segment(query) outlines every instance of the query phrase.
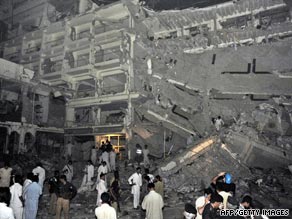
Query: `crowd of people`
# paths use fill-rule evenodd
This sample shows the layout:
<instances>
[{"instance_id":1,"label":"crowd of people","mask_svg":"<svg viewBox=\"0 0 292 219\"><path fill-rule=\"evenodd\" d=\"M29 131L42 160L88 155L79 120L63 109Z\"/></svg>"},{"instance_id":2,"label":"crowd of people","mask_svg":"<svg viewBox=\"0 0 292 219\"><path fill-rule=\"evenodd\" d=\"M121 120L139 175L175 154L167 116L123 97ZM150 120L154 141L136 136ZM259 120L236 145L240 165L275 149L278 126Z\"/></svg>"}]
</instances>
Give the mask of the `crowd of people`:
<instances>
[{"instance_id":1,"label":"crowd of people","mask_svg":"<svg viewBox=\"0 0 292 219\"><path fill-rule=\"evenodd\" d=\"M7 162L0 170L0 219L33 219L37 218L39 200L43 193L45 181L47 183L50 196L49 213L54 219L60 219L62 212L65 219L69 219L70 201L75 197L77 193L92 192L97 193L95 215L97 219L116 219L121 211L121 183L119 173L120 167L115 163L116 156L110 154L115 152L109 141L102 143L99 149L100 156L96 157L96 161L88 160L86 165L83 171L84 175L78 191L72 183L74 175L72 156L70 151L66 155L67 163L62 170L55 170L53 176L46 179L46 172L41 163L38 163L32 171L28 173L25 179L18 175L12 176L12 169ZM164 183L162 178L158 175L154 176L150 171L149 151L147 146L142 147L136 145L137 150L136 159L136 171L130 175L127 181L133 196L133 211L138 210L144 210L146 215L145 219L163 219L164 199ZM203 194L192 203L187 203L182 216L186 219L211 219L220 218L219 209L247 209L251 207L252 203L252 199L250 195L245 195L238 204L235 195L236 187L232 180L231 174L223 172L213 178L209 187L205 189Z\"/></svg>"},{"instance_id":2,"label":"crowd of people","mask_svg":"<svg viewBox=\"0 0 292 219\"><path fill-rule=\"evenodd\" d=\"M33 170L27 174L25 178L19 175L12 175L12 169L6 161L3 168L0 169L0 219L36 219L38 210L40 197L42 196L44 188L44 184L46 177L46 172L41 163L39 162ZM55 171L54 176L48 180L49 189L50 197L51 195L49 214L55 215L56 219L61 219L61 212L63 211L65 219L69 219L69 203L72 198L74 198L77 192L75 187L67 181L67 178L65 174L60 175L59 171ZM64 169L63 173L68 173ZM72 163L70 160L68 163Z\"/></svg>"}]
</instances>

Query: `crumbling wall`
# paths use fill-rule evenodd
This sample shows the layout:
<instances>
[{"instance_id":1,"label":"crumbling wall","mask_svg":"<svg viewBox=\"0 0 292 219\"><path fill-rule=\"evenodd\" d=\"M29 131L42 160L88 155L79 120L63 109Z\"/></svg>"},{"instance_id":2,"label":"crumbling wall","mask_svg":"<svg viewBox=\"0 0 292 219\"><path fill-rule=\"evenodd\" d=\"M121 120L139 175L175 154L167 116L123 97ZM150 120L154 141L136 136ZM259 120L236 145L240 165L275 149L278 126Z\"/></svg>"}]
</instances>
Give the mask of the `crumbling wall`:
<instances>
[{"instance_id":1,"label":"crumbling wall","mask_svg":"<svg viewBox=\"0 0 292 219\"><path fill-rule=\"evenodd\" d=\"M50 127L55 127L60 128L64 127L65 119L65 101L62 99L52 98L51 96L49 103L48 121L47 124Z\"/></svg>"},{"instance_id":2,"label":"crumbling wall","mask_svg":"<svg viewBox=\"0 0 292 219\"><path fill-rule=\"evenodd\" d=\"M203 9L192 9L157 12L145 10L146 18L142 16L135 20L139 25L135 30L137 34L134 47L135 57L133 61L135 77L135 88L143 97L135 106L135 110L154 126L168 129L185 139L192 134L198 139L210 136L214 133L222 135L222 132L235 128L237 132L245 132L253 140L258 141L264 145L268 142L277 146L276 139L280 136L291 135L291 112L289 108L292 90L291 67L290 61L292 57L291 42L291 29L289 8L284 1L242 1L224 4L219 7L211 7ZM220 115L224 121L223 130L215 132L213 121ZM141 127L146 129L146 124L135 120L134 125L139 123ZM243 9L245 5L249 5L248 9ZM265 7L261 7L264 3Z\"/></svg>"}]
</instances>

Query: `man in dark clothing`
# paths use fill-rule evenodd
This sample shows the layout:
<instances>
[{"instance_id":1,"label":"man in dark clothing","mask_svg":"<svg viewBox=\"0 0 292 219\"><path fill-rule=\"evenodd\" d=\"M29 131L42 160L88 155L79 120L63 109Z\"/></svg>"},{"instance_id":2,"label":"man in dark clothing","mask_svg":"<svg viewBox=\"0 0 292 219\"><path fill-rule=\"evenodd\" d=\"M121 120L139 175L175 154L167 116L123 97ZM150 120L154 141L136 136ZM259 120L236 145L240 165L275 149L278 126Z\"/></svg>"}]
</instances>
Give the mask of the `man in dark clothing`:
<instances>
[{"instance_id":1,"label":"man in dark clothing","mask_svg":"<svg viewBox=\"0 0 292 219\"><path fill-rule=\"evenodd\" d=\"M216 194L212 194L211 197L210 203L205 206L202 216L203 219L215 219L219 218L217 214L217 210L218 210L220 205L222 204L223 200L223 199L220 195Z\"/></svg>"},{"instance_id":2,"label":"man in dark clothing","mask_svg":"<svg viewBox=\"0 0 292 219\"><path fill-rule=\"evenodd\" d=\"M108 140L106 140L106 150L108 153L112 151L113 149L113 147L110 141Z\"/></svg>"},{"instance_id":3,"label":"man in dark clothing","mask_svg":"<svg viewBox=\"0 0 292 219\"><path fill-rule=\"evenodd\" d=\"M103 140L102 143L100 147L100 149L102 152L106 151L106 145Z\"/></svg>"},{"instance_id":4,"label":"man in dark clothing","mask_svg":"<svg viewBox=\"0 0 292 219\"><path fill-rule=\"evenodd\" d=\"M70 200L72 199L76 196L77 192L76 188L71 183L67 182L66 177L65 175L61 175L60 178L60 182L57 195L58 197L57 202L56 219L60 219L61 217L61 212L63 208L64 215L64 219L69 219L69 208Z\"/></svg>"},{"instance_id":5,"label":"man in dark clothing","mask_svg":"<svg viewBox=\"0 0 292 219\"><path fill-rule=\"evenodd\" d=\"M48 182L49 186L50 200L50 204L49 213L53 215L57 214L56 213L57 194L59 181L59 175L60 175L58 170L57 169L54 173L54 176L50 178Z\"/></svg>"},{"instance_id":6,"label":"man in dark clothing","mask_svg":"<svg viewBox=\"0 0 292 219\"><path fill-rule=\"evenodd\" d=\"M119 175L118 171L114 171L114 180L111 184L110 189L110 194L112 202L112 207L114 207L116 211L120 212L121 211L120 208L119 200L120 198L120 186Z\"/></svg>"},{"instance_id":7,"label":"man in dark clothing","mask_svg":"<svg viewBox=\"0 0 292 219\"><path fill-rule=\"evenodd\" d=\"M245 195L240 203L238 207L238 209L244 210L245 209L250 209L252 204L252 197L248 195ZM253 217L249 216L238 216L237 219L250 219Z\"/></svg>"}]
</instances>

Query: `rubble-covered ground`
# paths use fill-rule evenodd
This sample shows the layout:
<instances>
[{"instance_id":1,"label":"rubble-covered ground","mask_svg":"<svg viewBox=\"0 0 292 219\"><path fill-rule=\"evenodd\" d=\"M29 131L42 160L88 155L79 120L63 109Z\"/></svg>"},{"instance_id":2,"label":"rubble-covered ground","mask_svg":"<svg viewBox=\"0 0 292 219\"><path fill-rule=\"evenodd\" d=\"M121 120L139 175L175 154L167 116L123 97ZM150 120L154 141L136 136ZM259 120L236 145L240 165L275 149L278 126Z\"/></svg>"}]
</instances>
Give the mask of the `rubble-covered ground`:
<instances>
[{"instance_id":1,"label":"rubble-covered ground","mask_svg":"<svg viewBox=\"0 0 292 219\"><path fill-rule=\"evenodd\" d=\"M212 177L223 171L230 172L236 185L236 198L239 202L243 194L251 194L254 200L255 208L284 208L290 209L290 216L292 213L292 174L286 167L265 169L261 168L249 168L230 152L217 136L213 136L211 144L206 145L203 149L195 153L196 149L203 148L203 143L209 140L199 140L193 144L183 147L176 153L171 154L165 158L153 158L151 164L151 171L154 175L161 174L165 185L165 195L164 200L165 204L164 213L164 218L171 219L181 219L185 203L190 203L194 204L197 197L201 196L204 188L208 187ZM128 177L135 171L135 163L131 160L119 160L117 164L120 170L121 186L121 212L118 213L119 218L131 219L132 218L144 218L144 212L140 210L134 210L132 204L132 196L130 192L130 187L127 182ZM97 195L96 191L79 194L75 197L71 203L70 214L72 219L86 219L95 218L94 213ZM24 174L32 169L39 158L38 156L20 155L13 159L13 168L19 173ZM44 165L48 178L53 175L54 169L61 169L65 163L64 159L57 153L54 157L43 154L40 160ZM40 201L38 219L47 219L54 217L48 214L49 202L48 186L45 186L43 195ZM77 188L80 186L83 175L82 170L85 164L84 160L76 160L73 155L75 175L73 179L73 183ZM171 162L175 162L178 164L173 168L164 168ZM112 173L108 175L107 181L112 177Z\"/></svg>"}]
</instances>

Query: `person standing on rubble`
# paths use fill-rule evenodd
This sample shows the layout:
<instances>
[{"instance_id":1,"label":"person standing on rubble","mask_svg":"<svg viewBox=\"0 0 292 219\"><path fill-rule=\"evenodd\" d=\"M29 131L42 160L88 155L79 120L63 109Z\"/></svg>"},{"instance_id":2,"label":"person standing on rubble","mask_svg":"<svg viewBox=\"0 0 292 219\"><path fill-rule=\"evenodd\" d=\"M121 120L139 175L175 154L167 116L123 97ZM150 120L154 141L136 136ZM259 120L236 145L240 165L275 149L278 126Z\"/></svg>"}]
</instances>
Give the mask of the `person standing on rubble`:
<instances>
[{"instance_id":1,"label":"person standing on rubble","mask_svg":"<svg viewBox=\"0 0 292 219\"><path fill-rule=\"evenodd\" d=\"M217 183L224 183L225 179L225 176L226 172L220 172L219 174L213 177L211 181L210 188L211 188L213 193L217 192L216 191L216 187Z\"/></svg>"},{"instance_id":2,"label":"person standing on rubble","mask_svg":"<svg viewBox=\"0 0 292 219\"><path fill-rule=\"evenodd\" d=\"M110 141L107 139L106 142L106 150L109 154L113 149L113 147Z\"/></svg>"},{"instance_id":3,"label":"person standing on rubble","mask_svg":"<svg viewBox=\"0 0 292 219\"><path fill-rule=\"evenodd\" d=\"M49 179L48 181L49 187L50 199L50 203L49 212L51 215L55 215L56 213L57 194L58 191L57 191L59 184L59 176L60 174L58 170L57 169L54 173L54 176Z\"/></svg>"},{"instance_id":4,"label":"person standing on rubble","mask_svg":"<svg viewBox=\"0 0 292 219\"><path fill-rule=\"evenodd\" d=\"M45 180L45 169L43 167L41 162L38 162L36 166L32 171L33 174L38 176L38 182L42 189L43 189L43 185Z\"/></svg>"},{"instance_id":5,"label":"person standing on rubble","mask_svg":"<svg viewBox=\"0 0 292 219\"><path fill-rule=\"evenodd\" d=\"M117 217L116 212L114 208L110 206L110 195L106 192L105 192L101 194L101 206L97 207L95 210L95 215L97 219L117 219Z\"/></svg>"},{"instance_id":6,"label":"person standing on rubble","mask_svg":"<svg viewBox=\"0 0 292 219\"><path fill-rule=\"evenodd\" d=\"M106 174L108 173L108 169L105 161L101 161L103 162L101 164L98 168L97 175L98 173L97 178L97 183L99 183L101 173Z\"/></svg>"},{"instance_id":7,"label":"person standing on rubble","mask_svg":"<svg viewBox=\"0 0 292 219\"><path fill-rule=\"evenodd\" d=\"M149 168L150 166L149 156L149 152L148 145L144 145L143 154L143 158L144 168Z\"/></svg>"},{"instance_id":8,"label":"person standing on rubble","mask_svg":"<svg viewBox=\"0 0 292 219\"><path fill-rule=\"evenodd\" d=\"M56 219L61 219L61 211L63 210L64 215L64 219L69 219L70 201L71 200L76 196L77 192L75 186L68 182L67 182L65 174L60 176L60 181L58 190L57 195L58 197L57 202L56 215Z\"/></svg>"},{"instance_id":9,"label":"person standing on rubble","mask_svg":"<svg viewBox=\"0 0 292 219\"><path fill-rule=\"evenodd\" d=\"M13 210L13 211L15 218L16 219L22 219L23 215L23 211L22 192L22 179L20 175L16 175L14 178L14 183L10 188L11 199L10 200L10 206Z\"/></svg>"},{"instance_id":10,"label":"person standing on rubble","mask_svg":"<svg viewBox=\"0 0 292 219\"><path fill-rule=\"evenodd\" d=\"M212 193L213 193L211 189L212 188L208 188L204 190L204 196L200 196L196 201L195 204L197 212L197 214L196 219L202 219L202 214L206 205L209 204L211 197Z\"/></svg>"},{"instance_id":11,"label":"person standing on rubble","mask_svg":"<svg viewBox=\"0 0 292 219\"><path fill-rule=\"evenodd\" d=\"M73 168L73 164L71 160L69 160L67 164L66 164L62 170L63 174L66 176L67 182L71 183L72 181L74 172Z\"/></svg>"},{"instance_id":12,"label":"person standing on rubble","mask_svg":"<svg viewBox=\"0 0 292 219\"><path fill-rule=\"evenodd\" d=\"M164 203L162 198L161 195L156 192L155 191L155 187L154 183L149 183L147 187L148 187L149 192L145 197L143 200L142 205L142 209L145 210L146 210L146 218L149 219L163 219L163 214L162 210L164 206Z\"/></svg>"},{"instance_id":13,"label":"person standing on rubble","mask_svg":"<svg viewBox=\"0 0 292 219\"><path fill-rule=\"evenodd\" d=\"M107 150L103 151L103 152L101 156L101 160L105 162L106 162L107 167L109 172L111 171L110 166L109 158L109 154Z\"/></svg>"},{"instance_id":14,"label":"person standing on rubble","mask_svg":"<svg viewBox=\"0 0 292 219\"><path fill-rule=\"evenodd\" d=\"M80 188L78 189L78 193L79 193L87 191L93 191L92 188L92 187L94 184L93 177L94 179L94 167L91 160L88 160L85 169L83 170L84 174L84 175Z\"/></svg>"},{"instance_id":15,"label":"person standing on rubble","mask_svg":"<svg viewBox=\"0 0 292 219\"><path fill-rule=\"evenodd\" d=\"M138 166L139 168L140 166L140 164L143 160L143 152L142 147L138 144L136 144L136 150L135 161L137 162Z\"/></svg>"},{"instance_id":16,"label":"person standing on rubble","mask_svg":"<svg viewBox=\"0 0 292 219\"><path fill-rule=\"evenodd\" d=\"M133 205L134 209L138 209L139 204L140 200L140 188L142 185L142 180L141 169L142 168L138 167L136 168L136 172L129 177L128 182L132 187L131 190L132 195L133 193Z\"/></svg>"},{"instance_id":17,"label":"person standing on rubble","mask_svg":"<svg viewBox=\"0 0 292 219\"><path fill-rule=\"evenodd\" d=\"M105 175L107 174L101 173L100 175L100 179L96 187L97 193L98 191L97 200L97 204L95 205L100 206L101 206L102 203L101 196L103 193L108 191L107 188L105 180Z\"/></svg>"},{"instance_id":18,"label":"person standing on rubble","mask_svg":"<svg viewBox=\"0 0 292 219\"><path fill-rule=\"evenodd\" d=\"M115 171L116 169L116 154L114 149L113 148L109 154L110 166L111 171Z\"/></svg>"},{"instance_id":19,"label":"person standing on rubble","mask_svg":"<svg viewBox=\"0 0 292 219\"><path fill-rule=\"evenodd\" d=\"M34 173L31 172L27 173L26 179L24 181L22 191L23 193L24 191L27 187L29 185L32 183L32 179L34 175L32 174Z\"/></svg>"},{"instance_id":20,"label":"person standing on rubble","mask_svg":"<svg viewBox=\"0 0 292 219\"><path fill-rule=\"evenodd\" d=\"M192 204L188 203L186 205L185 203L185 208L183 213L184 217L184 219L195 219L196 215L197 215L197 211L195 207Z\"/></svg>"},{"instance_id":21,"label":"person standing on rubble","mask_svg":"<svg viewBox=\"0 0 292 219\"><path fill-rule=\"evenodd\" d=\"M118 171L114 171L114 178L110 185L110 191L109 189L111 199L112 201L112 205L115 209L116 211L121 212L120 205L120 188L119 173Z\"/></svg>"},{"instance_id":22,"label":"person standing on rubble","mask_svg":"<svg viewBox=\"0 0 292 219\"><path fill-rule=\"evenodd\" d=\"M214 123L217 132L218 131L219 131L222 126L224 125L224 122L221 117L222 116L218 116L215 120L215 125Z\"/></svg>"},{"instance_id":23,"label":"person standing on rubble","mask_svg":"<svg viewBox=\"0 0 292 219\"><path fill-rule=\"evenodd\" d=\"M221 196L222 196L223 200L223 209L227 209L228 208L227 204L228 206L228 201L229 197L233 197L232 196L231 192L228 192L224 191L224 184L222 183L217 183L216 186L217 193Z\"/></svg>"},{"instance_id":24,"label":"person standing on rubble","mask_svg":"<svg viewBox=\"0 0 292 219\"><path fill-rule=\"evenodd\" d=\"M150 174L150 172L148 168L145 168L145 174L143 175L147 175L149 178L149 183L154 183L155 178L153 174Z\"/></svg>"},{"instance_id":25,"label":"person standing on rubble","mask_svg":"<svg viewBox=\"0 0 292 219\"><path fill-rule=\"evenodd\" d=\"M100 148L100 149L103 153L106 149L106 145L104 141L102 141Z\"/></svg>"},{"instance_id":26,"label":"person standing on rubble","mask_svg":"<svg viewBox=\"0 0 292 219\"><path fill-rule=\"evenodd\" d=\"M27 186L23 193L24 201L25 199L24 208L24 219L36 219L36 217L38 209L39 198L42 194L42 188L39 184L38 181L39 179L37 175L34 175L32 179L32 183Z\"/></svg>"},{"instance_id":27,"label":"person standing on rubble","mask_svg":"<svg viewBox=\"0 0 292 219\"><path fill-rule=\"evenodd\" d=\"M162 196L163 199L164 197L164 185L161 177L159 176L161 175L156 175L154 180L155 186L155 191Z\"/></svg>"},{"instance_id":28,"label":"person standing on rubble","mask_svg":"<svg viewBox=\"0 0 292 219\"><path fill-rule=\"evenodd\" d=\"M5 161L4 166L4 167L0 169L0 188L6 188L8 189L10 185L10 181L12 170L12 169L7 161L6 163Z\"/></svg>"},{"instance_id":29,"label":"person standing on rubble","mask_svg":"<svg viewBox=\"0 0 292 219\"><path fill-rule=\"evenodd\" d=\"M215 193L214 192L211 196L210 203L205 206L202 215L202 219L216 219L218 218L217 214L217 210L218 210L223 201L223 198L219 195Z\"/></svg>"}]
</instances>

